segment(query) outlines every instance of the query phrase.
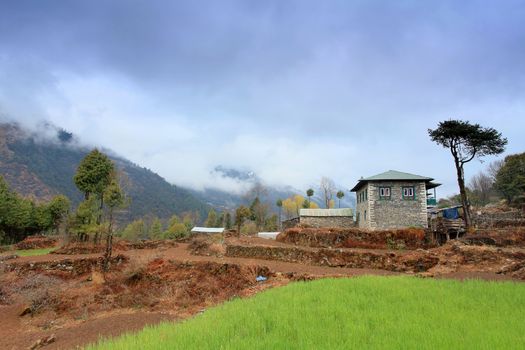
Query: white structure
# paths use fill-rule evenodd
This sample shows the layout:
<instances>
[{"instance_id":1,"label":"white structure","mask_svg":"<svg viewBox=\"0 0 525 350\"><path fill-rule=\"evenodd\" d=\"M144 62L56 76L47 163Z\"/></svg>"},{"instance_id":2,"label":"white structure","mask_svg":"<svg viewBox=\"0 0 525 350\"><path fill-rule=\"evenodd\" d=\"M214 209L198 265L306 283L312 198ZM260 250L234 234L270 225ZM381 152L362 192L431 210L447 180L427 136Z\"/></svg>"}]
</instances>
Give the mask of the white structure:
<instances>
[{"instance_id":1,"label":"white structure","mask_svg":"<svg viewBox=\"0 0 525 350\"><path fill-rule=\"evenodd\" d=\"M267 239L271 239L275 240L277 236L280 232L259 232L257 235L257 237Z\"/></svg>"},{"instance_id":2,"label":"white structure","mask_svg":"<svg viewBox=\"0 0 525 350\"><path fill-rule=\"evenodd\" d=\"M199 227L194 227L193 229L192 227L191 233L196 234L221 234L224 232L224 228L219 228Z\"/></svg>"}]
</instances>

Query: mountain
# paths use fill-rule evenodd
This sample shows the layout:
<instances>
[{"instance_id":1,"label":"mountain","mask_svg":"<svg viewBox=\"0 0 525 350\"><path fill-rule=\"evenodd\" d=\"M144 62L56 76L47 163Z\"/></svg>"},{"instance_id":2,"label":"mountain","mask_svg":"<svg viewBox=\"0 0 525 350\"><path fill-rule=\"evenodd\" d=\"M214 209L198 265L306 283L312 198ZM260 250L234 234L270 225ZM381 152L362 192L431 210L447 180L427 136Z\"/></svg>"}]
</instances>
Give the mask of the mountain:
<instances>
[{"instance_id":1,"label":"mountain","mask_svg":"<svg viewBox=\"0 0 525 350\"><path fill-rule=\"evenodd\" d=\"M90 149L81 146L72 134L50 125L42 125L37 133L26 131L16 124L5 124L0 124L0 172L12 188L24 196L30 196L40 199L49 199L53 196L60 193L66 195L76 205L84 198L73 182L73 177L80 162L88 153ZM200 213L201 218L205 218L210 207L201 200L197 198L188 190L168 183L165 179L148 169L139 166L107 150L103 150L115 163L120 172L125 179L127 193L131 198L131 204L122 214L121 220L129 220L147 215L155 215L161 218L167 218L174 214L181 214L187 211L196 211Z\"/></svg>"},{"instance_id":2,"label":"mountain","mask_svg":"<svg viewBox=\"0 0 525 350\"><path fill-rule=\"evenodd\" d=\"M216 176L232 180L240 189L244 189L243 193L227 192L219 189L207 188L202 191L192 190L192 194L207 204L219 210L232 210L240 205L249 205L255 196L252 192L263 191L262 200L269 205L270 209L274 212L278 210L275 204L278 199L285 199L298 194L306 197L306 190L299 190L289 186L268 186L258 177L256 173L250 170L241 170L217 165L212 172L214 176ZM355 194L345 191L346 187L336 185L336 188L341 189L345 192L345 196L341 201L341 207L348 207L355 208L356 203ZM321 190L318 186L309 186L314 189L314 195L311 200L315 202L321 207L324 207L324 201ZM337 198L334 197L337 207L339 203Z\"/></svg>"}]
</instances>

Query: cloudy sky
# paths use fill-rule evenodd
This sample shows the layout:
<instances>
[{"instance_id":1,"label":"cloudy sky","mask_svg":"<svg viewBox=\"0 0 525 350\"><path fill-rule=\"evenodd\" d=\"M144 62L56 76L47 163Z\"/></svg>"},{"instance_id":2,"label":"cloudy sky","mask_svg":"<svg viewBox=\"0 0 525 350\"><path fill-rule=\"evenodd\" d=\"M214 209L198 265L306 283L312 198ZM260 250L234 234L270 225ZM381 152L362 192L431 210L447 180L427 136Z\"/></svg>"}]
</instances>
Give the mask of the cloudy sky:
<instances>
[{"instance_id":1,"label":"cloudy sky","mask_svg":"<svg viewBox=\"0 0 525 350\"><path fill-rule=\"evenodd\" d=\"M509 139L507 153L525 152L525 1L288 1L284 0L266 1L4 1L0 3L0 116L31 126L45 119L78 135L87 144L105 146L177 184L199 188L206 186L227 188L231 185L209 174L216 165L253 170L268 183L304 188L325 174L350 189L358 178L392 169L430 176L442 183L441 196L456 191L451 154L430 141L426 132L441 120L460 118L498 129ZM466 169L468 178L494 159L489 157L484 164L474 160Z\"/></svg>"}]
</instances>

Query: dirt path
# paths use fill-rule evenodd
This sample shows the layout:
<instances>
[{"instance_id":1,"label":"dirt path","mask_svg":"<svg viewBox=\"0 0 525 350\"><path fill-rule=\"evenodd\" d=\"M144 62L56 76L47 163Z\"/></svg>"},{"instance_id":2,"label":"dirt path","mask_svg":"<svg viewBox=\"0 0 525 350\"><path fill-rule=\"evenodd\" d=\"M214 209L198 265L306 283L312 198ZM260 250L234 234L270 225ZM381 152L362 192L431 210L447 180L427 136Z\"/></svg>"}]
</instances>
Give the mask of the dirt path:
<instances>
[{"instance_id":1,"label":"dirt path","mask_svg":"<svg viewBox=\"0 0 525 350\"><path fill-rule=\"evenodd\" d=\"M139 311L135 310L126 310L115 313L111 313L100 315L96 318L84 321L80 320L53 327L48 330L42 330L35 327L28 327L25 323L25 319L18 316L22 309L23 305L15 305L13 306L0 306L1 323L0 332L0 349L7 349L11 350L28 349L40 339L53 335L56 337L56 341L44 347L44 349L72 349L77 348L81 345L97 342L100 338L114 337L129 332L139 331L147 325L156 324L163 321L168 321L177 319L173 315L160 313Z\"/></svg>"}]
</instances>

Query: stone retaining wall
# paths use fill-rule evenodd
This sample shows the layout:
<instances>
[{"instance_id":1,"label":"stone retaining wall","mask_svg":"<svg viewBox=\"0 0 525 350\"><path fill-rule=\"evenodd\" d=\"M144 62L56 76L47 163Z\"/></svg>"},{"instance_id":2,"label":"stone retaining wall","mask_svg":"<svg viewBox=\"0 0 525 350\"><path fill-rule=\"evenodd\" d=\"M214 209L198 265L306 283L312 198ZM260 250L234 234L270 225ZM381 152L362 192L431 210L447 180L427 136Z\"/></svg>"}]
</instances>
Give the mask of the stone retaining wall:
<instances>
[{"instance_id":1,"label":"stone retaining wall","mask_svg":"<svg viewBox=\"0 0 525 350\"><path fill-rule=\"evenodd\" d=\"M226 248L226 256L233 257L253 258L271 260L276 260L297 263L305 263L313 265L336 267L377 269L402 272L421 272L426 271L436 265L439 261L438 257L425 251L418 251L404 254L400 254L393 252L380 252L360 250L336 249L306 249L295 247L246 246L238 245L228 245Z\"/></svg>"}]
</instances>

